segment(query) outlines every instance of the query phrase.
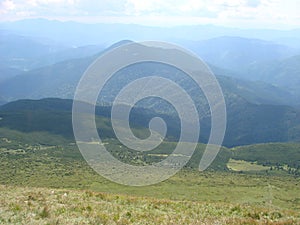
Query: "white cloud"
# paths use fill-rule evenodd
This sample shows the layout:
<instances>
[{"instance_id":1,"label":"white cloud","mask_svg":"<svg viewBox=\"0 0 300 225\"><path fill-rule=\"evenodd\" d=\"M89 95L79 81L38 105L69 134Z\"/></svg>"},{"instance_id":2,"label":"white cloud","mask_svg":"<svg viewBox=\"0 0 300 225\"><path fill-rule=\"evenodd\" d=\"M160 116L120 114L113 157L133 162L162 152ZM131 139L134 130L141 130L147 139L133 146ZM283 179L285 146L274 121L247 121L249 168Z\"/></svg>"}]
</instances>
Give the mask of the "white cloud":
<instances>
[{"instance_id":1,"label":"white cloud","mask_svg":"<svg viewBox=\"0 0 300 225\"><path fill-rule=\"evenodd\" d=\"M15 9L15 5L13 1L11 0L3 0L5 1L1 1L0 4L0 11L1 15L2 13L6 13L10 11Z\"/></svg>"},{"instance_id":2,"label":"white cloud","mask_svg":"<svg viewBox=\"0 0 300 225\"><path fill-rule=\"evenodd\" d=\"M0 20L8 20L35 17L42 17L54 19L75 20L95 20L108 22L111 17L111 22L144 23L156 25L194 24L197 23L211 23L220 25L263 27L272 27L281 26L300 27L299 13L300 1L296 0L283 1L279 0L154 0L150 1L134 0L4 0L0 1Z\"/></svg>"},{"instance_id":3,"label":"white cloud","mask_svg":"<svg viewBox=\"0 0 300 225\"><path fill-rule=\"evenodd\" d=\"M250 7L254 7L254 8L259 6L261 3L261 1L259 0L247 0L246 3L246 5Z\"/></svg>"}]
</instances>

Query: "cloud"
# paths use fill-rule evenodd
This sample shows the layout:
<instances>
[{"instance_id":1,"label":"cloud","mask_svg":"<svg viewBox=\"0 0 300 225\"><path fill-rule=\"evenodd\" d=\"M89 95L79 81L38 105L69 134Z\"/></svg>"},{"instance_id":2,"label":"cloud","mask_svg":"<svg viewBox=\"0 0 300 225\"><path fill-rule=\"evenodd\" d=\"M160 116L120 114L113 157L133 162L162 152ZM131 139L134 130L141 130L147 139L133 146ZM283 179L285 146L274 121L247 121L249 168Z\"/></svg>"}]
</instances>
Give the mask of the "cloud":
<instances>
[{"instance_id":1,"label":"cloud","mask_svg":"<svg viewBox=\"0 0 300 225\"><path fill-rule=\"evenodd\" d=\"M13 1L11 0L3 0L5 1L1 1L0 4L0 13L3 14L1 13L6 13L10 11L15 9L16 6L15 5Z\"/></svg>"},{"instance_id":2,"label":"cloud","mask_svg":"<svg viewBox=\"0 0 300 225\"><path fill-rule=\"evenodd\" d=\"M247 0L246 2L246 6L255 8L261 5L261 1L259 0Z\"/></svg>"},{"instance_id":3,"label":"cloud","mask_svg":"<svg viewBox=\"0 0 300 225\"><path fill-rule=\"evenodd\" d=\"M300 27L299 12L300 4L300 0L279 1L281 0L153 0L149 1L133 0L4 0L0 1L0 6L1 20L10 20L40 17L44 18L68 20L81 20L97 22L105 21L106 22L112 22L141 23L165 25L191 24L200 23L210 23L220 25L238 26L242 27L246 24L259 27L276 26L283 26L291 25L295 27Z\"/></svg>"}]
</instances>

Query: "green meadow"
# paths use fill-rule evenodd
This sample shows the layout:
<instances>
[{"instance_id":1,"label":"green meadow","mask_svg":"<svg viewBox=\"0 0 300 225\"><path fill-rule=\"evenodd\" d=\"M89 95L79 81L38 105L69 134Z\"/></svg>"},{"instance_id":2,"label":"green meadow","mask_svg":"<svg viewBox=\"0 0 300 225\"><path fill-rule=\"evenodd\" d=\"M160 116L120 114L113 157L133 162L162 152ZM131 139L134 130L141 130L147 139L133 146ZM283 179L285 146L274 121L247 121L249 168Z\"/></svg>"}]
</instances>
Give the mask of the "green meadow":
<instances>
[{"instance_id":1,"label":"green meadow","mask_svg":"<svg viewBox=\"0 0 300 225\"><path fill-rule=\"evenodd\" d=\"M198 171L196 166L204 149L202 145L198 146L195 153L190 161L184 169L174 176L167 180L157 184L143 187L135 187L116 184L100 176L87 165L76 146L72 143L61 145L35 145L6 138L1 138L0 154L1 158L0 170L1 190L0 223L22 224L25 222L29 224L300 224L300 177L285 170L280 170L241 159L232 159L233 155L237 158L235 150L223 148L213 165L206 171L202 172ZM140 157L135 157L136 161L132 161L132 152L125 151L121 153L117 141L106 139L112 154L126 162L134 164L148 163L159 159L153 157L164 157L169 153L168 149L172 147L174 143L164 143L161 148Z\"/></svg>"}]
</instances>

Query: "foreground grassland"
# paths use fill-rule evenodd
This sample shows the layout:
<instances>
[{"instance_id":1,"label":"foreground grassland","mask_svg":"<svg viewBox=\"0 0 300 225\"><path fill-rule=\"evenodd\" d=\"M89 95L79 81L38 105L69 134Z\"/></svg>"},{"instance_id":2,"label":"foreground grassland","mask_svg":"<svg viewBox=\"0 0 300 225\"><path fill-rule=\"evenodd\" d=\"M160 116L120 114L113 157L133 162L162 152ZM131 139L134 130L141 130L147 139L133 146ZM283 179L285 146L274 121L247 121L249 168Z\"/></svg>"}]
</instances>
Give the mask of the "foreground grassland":
<instances>
[{"instance_id":1,"label":"foreground grassland","mask_svg":"<svg viewBox=\"0 0 300 225\"><path fill-rule=\"evenodd\" d=\"M0 208L0 223L23 224L300 224L299 211L282 209L269 205L268 207L256 204L243 204L220 202L178 200L162 199L156 199L148 197L142 197L130 196L122 194L110 194L101 192L61 189L14 187L1 185L0 190L1 205Z\"/></svg>"},{"instance_id":2,"label":"foreground grassland","mask_svg":"<svg viewBox=\"0 0 300 225\"><path fill-rule=\"evenodd\" d=\"M276 170L255 170L262 167L252 163L236 160L230 161L241 167L238 171L249 169L251 173L224 171L222 166L219 171L200 172L194 169L187 168L168 180L158 184L144 187L134 187L119 185L111 182L98 175L87 165L74 145L49 146L25 144L7 139L2 137L0 152L0 224L300 224L300 180L299 176ZM226 150L216 162L223 164L228 161L228 154ZM129 154L121 155L126 161Z\"/></svg>"}]
</instances>

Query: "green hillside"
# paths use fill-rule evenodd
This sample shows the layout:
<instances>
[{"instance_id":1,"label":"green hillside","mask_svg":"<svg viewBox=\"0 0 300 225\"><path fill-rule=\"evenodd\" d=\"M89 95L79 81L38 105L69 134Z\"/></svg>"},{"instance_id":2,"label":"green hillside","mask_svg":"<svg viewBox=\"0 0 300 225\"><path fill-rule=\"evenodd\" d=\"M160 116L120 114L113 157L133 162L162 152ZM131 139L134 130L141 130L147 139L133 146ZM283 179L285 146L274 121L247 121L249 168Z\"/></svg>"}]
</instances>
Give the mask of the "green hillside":
<instances>
[{"instance_id":1,"label":"green hillside","mask_svg":"<svg viewBox=\"0 0 300 225\"><path fill-rule=\"evenodd\" d=\"M300 115L298 111L291 107L287 106L249 104L248 102L236 95L231 95L229 101L227 101L227 127L225 137L223 144L229 147L254 143L275 142L299 141L300 125ZM6 104L0 107L0 127L3 127L23 132L48 132L56 135L60 135L68 139L73 139L72 120L72 100L49 98L51 99L33 100L21 100ZM168 125L167 140L171 141L177 139L180 133L180 123L177 115L167 115L171 112L167 105L159 105L160 109L165 109L157 112L155 106L150 109L145 109L143 104L132 109L130 116L130 120L131 126L139 129L134 131L138 135L145 137L148 135L148 126L150 119L156 116L162 117ZM101 136L105 138L115 138L114 133L111 127L110 116L111 107L107 106L96 106L97 124ZM200 141L206 143L210 130L210 121L209 117L205 116L201 119L201 128ZM224 95L230 95L228 92Z\"/></svg>"},{"instance_id":2,"label":"green hillside","mask_svg":"<svg viewBox=\"0 0 300 225\"><path fill-rule=\"evenodd\" d=\"M2 142L2 147L18 149L19 145L23 146L25 144L34 146L38 145L55 146L67 146L71 143L75 142L73 134L71 108L72 110L72 100L54 99L44 99L40 100L21 100L3 105L0 109L0 137L13 141L11 142ZM278 106L266 105L251 105L247 110L242 109L248 112L246 121L243 118L239 110L231 113L234 117L228 116L229 122L224 143L226 145L239 142L244 143L252 139L263 142L268 134L277 141L287 141L290 136L286 136L286 121L291 121L292 117L287 117L290 112L290 107L283 108ZM224 147L210 168L214 170L227 170L227 164L230 158L237 160L243 160L249 162L254 162L260 165L282 167L286 166L292 169L289 171L295 174L299 166L299 148L300 144L292 143L275 143L271 144L264 144L236 147L231 151ZM106 106L96 106L96 123L101 139L110 144L106 147L113 155L127 163L140 164L146 164L160 161L170 154L174 149L176 144L171 141L176 140L176 128L174 125L176 121L170 117L164 115L167 123L173 123L173 127L169 127L171 131L174 129L175 133L168 132L164 143L157 148L149 152L136 152L125 147L115 139L115 135L110 123L110 107ZM148 126L148 121L155 116L159 115L152 111L141 108L133 108L131 118L131 126L133 133L139 137L144 138L148 137L149 133ZM191 160L186 166L188 168L197 168L205 147L205 144L199 144ZM72 149L77 158L82 158L78 150L75 146ZM286 120L278 120L277 118L283 118L286 117ZM92 141L91 137L87 137L87 141ZM258 111L261 107L262 111Z\"/></svg>"},{"instance_id":3,"label":"green hillside","mask_svg":"<svg viewBox=\"0 0 300 225\"><path fill-rule=\"evenodd\" d=\"M0 137L15 141L14 147L24 143L32 145L67 145L75 142L73 134L71 109L72 105L72 100L52 99L45 99L41 100L22 100L6 104L0 108ZM121 158L130 163L137 164L150 163L159 161L163 159L173 151L176 144L169 141L177 138L168 135L165 142L149 153L138 152L124 148L121 143L115 140L115 136L109 117L109 113L110 107L97 106L96 111L96 123L99 134L102 140L109 143L107 147L112 154L121 159ZM135 135L144 139L149 136L148 124L149 119L153 117L152 112L144 113L144 109L137 109L133 113L132 130ZM223 147L222 153L218 157L216 161L210 168L217 170L227 170L226 164L230 156L230 151ZM197 149L193 158L187 167L197 168L204 150L204 145L199 144ZM79 154L78 149L74 147L74 153ZM87 137L88 142L92 140L92 137ZM136 158L136 161L131 159Z\"/></svg>"},{"instance_id":4,"label":"green hillside","mask_svg":"<svg viewBox=\"0 0 300 225\"><path fill-rule=\"evenodd\" d=\"M49 99L35 100L21 100L8 103L0 107L0 127L23 132L47 132L52 134L59 135L67 139L74 140L72 124L72 108L73 100L50 98ZM173 140L177 138L179 133L178 128L178 121L170 116L141 108L133 108L130 117L130 122L133 128L133 132L140 137L146 137L149 135L148 126L149 120L155 116L161 116L168 124L169 129L167 133L167 139ZM110 117L111 106L96 106L95 110L96 112L96 123L101 137L106 138L115 138L114 132L111 126ZM87 104L81 103L83 108L91 106Z\"/></svg>"},{"instance_id":5,"label":"green hillside","mask_svg":"<svg viewBox=\"0 0 300 225\"><path fill-rule=\"evenodd\" d=\"M223 144L226 146L232 146L247 145L257 143L280 142L286 142L299 141L299 129L300 117L299 111L291 107L287 106L265 105L246 104L240 103L239 98L229 103L227 107L227 128Z\"/></svg>"},{"instance_id":6,"label":"green hillside","mask_svg":"<svg viewBox=\"0 0 300 225\"><path fill-rule=\"evenodd\" d=\"M233 149L232 154L232 158L238 160L243 160L251 162L255 162L260 165L268 166L275 170L285 170L290 173L300 175L300 143L269 143L267 144L261 144L245 146L237 147Z\"/></svg>"}]
</instances>

